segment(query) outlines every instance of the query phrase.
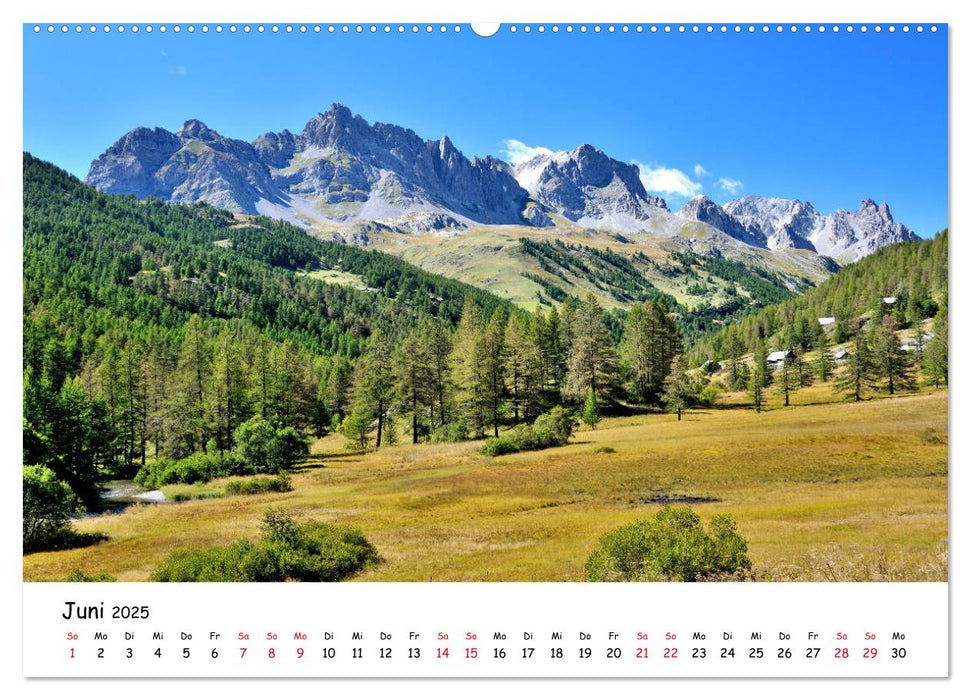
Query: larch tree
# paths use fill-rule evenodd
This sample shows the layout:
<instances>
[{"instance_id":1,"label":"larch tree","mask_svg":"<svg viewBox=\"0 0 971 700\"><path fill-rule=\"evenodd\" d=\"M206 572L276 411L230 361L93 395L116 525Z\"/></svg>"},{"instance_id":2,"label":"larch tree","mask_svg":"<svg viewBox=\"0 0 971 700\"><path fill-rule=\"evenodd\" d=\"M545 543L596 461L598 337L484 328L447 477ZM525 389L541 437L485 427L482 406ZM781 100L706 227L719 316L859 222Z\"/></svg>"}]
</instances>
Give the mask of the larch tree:
<instances>
[{"instance_id":1,"label":"larch tree","mask_svg":"<svg viewBox=\"0 0 971 700\"><path fill-rule=\"evenodd\" d=\"M248 416L248 397L246 375L242 360L239 334L227 325L220 332L216 339L212 397L217 427L217 440L221 451L233 450L233 436L237 428Z\"/></svg>"},{"instance_id":2,"label":"larch tree","mask_svg":"<svg viewBox=\"0 0 971 700\"><path fill-rule=\"evenodd\" d=\"M827 346L824 345L819 348L819 353L814 363L814 369L819 380L826 383L831 378L833 371L833 355Z\"/></svg>"},{"instance_id":3,"label":"larch tree","mask_svg":"<svg viewBox=\"0 0 971 700\"><path fill-rule=\"evenodd\" d=\"M388 341L380 330L371 335L368 352L358 361L355 371L354 396L352 405L353 423L360 425L363 421L369 425L376 421L377 427L375 447L381 448L384 429L387 416L392 407L395 385L391 364L391 349Z\"/></svg>"},{"instance_id":4,"label":"larch tree","mask_svg":"<svg viewBox=\"0 0 971 700\"><path fill-rule=\"evenodd\" d=\"M885 314L878 326L874 322L872 344L874 361L873 365L875 376L884 382L889 394L892 395L899 391L907 391L916 389L913 359L909 352L903 349L895 330L896 324L894 317L890 314Z\"/></svg>"},{"instance_id":5,"label":"larch tree","mask_svg":"<svg viewBox=\"0 0 971 700\"><path fill-rule=\"evenodd\" d=\"M874 388L874 365L871 347L863 322L859 320L855 320L850 323L847 343L849 347L841 369L834 384L834 391L851 397L856 401L862 401L868 392Z\"/></svg>"},{"instance_id":6,"label":"larch tree","mask_svg":"<svg viewBox=\"0 0 971 700\"><path fill-rule=\"evenodd\" d=\"M642 305L635 305L631 310L626 321L620 352L631 379L630 394L636 401L647 404L653 404L658 402L664 389L663 382L669 373L673 357L680 351L680 337L673 321L668 314L666 306L659 302L649 301Z\"/></svg>"},{"instance_id":7,"label":"larch tree","mask_svg":"<svg viewBox=\"0 0 971 700\"><path fill-rule=\"evenodd\" d=\"M509 319L505 331L505 341L507 348L507 365L508 389L513 410L513 417L514 423L518 424L524 412L523 406L526 401L528 389L531 383L529 375L533 367L532 357L533 347L531 331L532 327L527 316L519 313L513 313Z\"/></svg>"},{"instance_id":8,"label":"larch tree","mask_svg":"<svg viewBox=\"0 0 971 700\"><path fill-rule=\"evenodd\" d=\"M432 400L430 407L432 429L449 423L453 387L451 359L452 339L448 331L441 322L429 320L424 322L421 332L423 351L427 356L430 367L430 389Z\"/></svg>"},{"instance_id":9,"label":"larch tree","mask_svg":"<svg viewBox=\"0 0 971 700\"><path fill-rule=\"evenodd\" d=\"M760 338L756 343L753 353L752 366L748 387L749 394L752 399L756 413L761 413L765 400L765 389L771 382L771 373L767 360L767 351L764 341Z\"/></svg>"},{"instance_id":10,"label":"larch tree","mask_svg":"<svg viewBox=\"0 0 971 700\"><path fill-rule=\"evenodd\" d=\"M747 378L745 371L745 365L742 359L745 353L745 346L736 328L728 328L725 346L725 354L727 361L727 377L730 388L736 391L746 386Z\"/></svg>"},{"instance_id":11,"label":"larch tree","mask_svg":"<svg viewBox=\"0 0 971 700\"><path fill-rule=\"evenodd\" d=\"M337 415L339 420L343 420L348 411L349 399L353 382L353 368L344 356L338 355L333 360L328 371L325 382L324 397L326 403L332 413Z\"/></svg>"},{"instance_id":12,"label":"larch tree","mask_svg":"<svg viewBox=\"0 0 971 700\"><path fill-rule=\"evenodd\" d=\"M801 386L799 372L796 366L796 358L787 356L779 365L776 371L776 391L783 396L784 402L784 406L788 407L790 404L790 398L791 394L797 391Z\"/></svg>"},{"instance_id":13,"label":"larch tree","mask_svg":"<svg viewBox=\"0 0 971 700\"><path fill-rule=\"evenodd\" d=\"M677 415L678 421L682 421L682 415L692 397L692 383L687 373L684 357L679 354L672 360L670 372L664 381L664 392L662 398L668 411Z\"/></svg>"},{"instance_id":14,"label":"larch tree","mask_svg":"<svg viewBox=\"0 0 971 700\"><path fill-rule=\"evenodd\" d=\"M583 406L581 417L582 421L588 425L592 430L596 429L596 425L601 421L601 412L594 390L590 388Z\"/></svg>"},{"instance_id":15,"label":"larch tree","mask_svg":"<svg viewBox=\"0 0 971 700\"><path fill-rule=\"evenodd\" d=\"M482 381L484 403L493 427L494 436L498 438L502 405L506 390L507 360L507 351L504 334L506 322L504 312L500 309L493 314L482 335L481 345L482 357Z\"/></svg>"},{"instance_id":16,"label":"larch tree","mask_svg":"<svg viewBox=\"0 0 971 700\"><path fill-rule=\"evenodd\" d=\"M936 387L948 385L948 309L945 302L936 314L932 328L933 337L929 341L925 355L925 373L928 381Z\"/></svg>"},{"instance_id":17,"label":"larch tree","mask_svg":"<svg viewBox=\"0 0 971 700\"><path fill-rule=\"evenodd\" d=\"M619 373L617 356L605 321L603 310L593 295L589 294L577 309L573 326L573 339L569 357L569 372L567 380L568 397L577 402L584 400L589 389L593 390L602 406L614 400Z\"/></svg>"},{"instance_id":18,"label":"larch tree","mask_svg":"<svg viewBox=\"0 0 971 700\"><path fill-rule=\"evenodd\" d=\"M199 316L193 313L186 325L175 373L175 384L176 419L169 434L173 444L172 456L182 456L205 449L209 426L207 411L208 388L212 372L213 362L210 344Z\"/></svg>"},{"instance_id":19,"label":"larch tree","mask_svg":"<svg viewBox=\"0 0 971 700\"><path fill-rule=\"evenodd\" d=\"M394 372L396 383L396 393L405 402L411 414L411 425L412 443L417 444L422 431L422 417L425 407L435 404L435 397L433 391L433 381L434 375L432 363L420 334L417 330L408 335L394 354Z\"/></svg>"},{"instance_id":20,"label":"larch tree","mask_svg":"<svg viewBox=\"0 0 971 700\"><path fill-rule=\"evenodd\" d=\"M452 356L453 376L456 388L456 402L461 419L474 436L484 435L488 402L485 393L485 357L482 344L484 332L480 309L469 296L465 302L460 322L452 340Z\"/></svg>"}]
</instances>

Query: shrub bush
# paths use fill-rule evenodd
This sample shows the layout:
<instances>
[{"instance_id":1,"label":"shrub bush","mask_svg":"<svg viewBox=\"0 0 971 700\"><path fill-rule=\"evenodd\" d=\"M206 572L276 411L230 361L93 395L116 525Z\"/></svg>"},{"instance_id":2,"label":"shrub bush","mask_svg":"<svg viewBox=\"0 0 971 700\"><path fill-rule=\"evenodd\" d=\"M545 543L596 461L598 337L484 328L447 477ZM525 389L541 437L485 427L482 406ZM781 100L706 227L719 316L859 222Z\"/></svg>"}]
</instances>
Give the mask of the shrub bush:
<instances>
[{"instance_id":1,"label":"shrub bush","mask_svg":"<svg viewBox=\"0 0 971 700\"><path fill-rule=\"evenodd\" d=\"M226 495L250 495L271 492L288 492L292 490L291 480L288 474L282 473L272 477L260 476L252 478L235 480L228 483L225 488Z\"/></svg>"},{"instance_id":2,"label":"shrub bush","mask_svg":"<svg viewBox=\"0 0 971 700\"><path fill-rule=\"evenodd\" d=\"M53 471L43 465L23 466L23 548L25 553L46 549L57 548L72 535L68 522L70 518L84 511L80 502L67 483L58 479Z\"/></svg>"},{"instance_id":3,"label":"shrub bush","mask_svg":"<svg viewBox=\"0 0 971 700\"><path fill-rule=\"evenodd\" d=\"M182 483L186 484L212 480L221 477L243 475L256 473L257 470L238 455L227 453L222 455L201 453L200 451L180 460L171 460L161 459L148 463L139 470L135 477L136 483L145 488L154 489L164 485Z\"/></svg>"},{"instance_id":4,"label":"shrub bush","mask_svg":"<svg viewBox=\"0 0 971 700\"><path fill-rule=\"evenodd\" d=\"M267 465L272 473L291 468L299 461L309 455L309 444L295 428L287 426L276 431L269 444Z\"/></svg>"},{"instance_id":5,"label":"shrub bush","mask_svg":"<svg viewBox=\"0 0 971 700\"><path fill-rule=\"evenodd\" d=\"M468 427L463 422L451 422L436 428L431 435L431 442L436 443L443 443L460 442L468 439L469 433Z\"/></svg>"},{"instance_id":6,"label":"shrub bush","mask_svg":"<svg viewBox=\"0 0 971 700\"><path fill-rule=\"evenodd\" d=\"M547 447L565 445L573 434L573 432L577 425L574 415L566 409L560 406L556 406L548 412L539 416L534 423L536 437L541 447Z\"/></svg>"},{"instance_id":7,"label":"shrub bush","mask_svg":"<svg viewBox=\"0 0 971 700\"><path fill-rule=\"evenodd\" d=\"M572 435L576 422L572 414L562 407L557 406L550 411L539 416L532 425L519 425L499 436L488 439L479 452L487 456L496 456L523 451L542 449L566 444Z\"/></svg>"},{"instance_id":8,"label":"shrub bush","mask_svg":"<svg viewBox=\"0 0 971 700\"><path fill-rule=\"evenodd\" d=\"M285 511L271 510L265 514L261 529L262 536L257 542L241 540L224 547L200 547L175 551L152 575L153 581L206 582L222 582L339 581L380 560L377 551L358 530L312 521L297 523Z\"/></svg>"},{"instance_id":9,"label":"shrub bush","mask_svg":"<svg viewBox=\"0 0 971 700\"><path fill-rule=\"evenodd\" d=\"M713 515L707 533L702 527L700 517L687 507L673 509L666 506L651 519L639 520L605 534L600 541L600 548L591 555L586 564L587 579L593 581L682 581L689 582L739 577L752 567L747 555L747 542L737 533L734 521L727 515Z\"/></svg>"},{"instance_id":10,"label":"shrub bush","mask_svg":"<svg viewBox=\"0 0 971 700\"><path fill-rule=\"evenodd\" d=\"M69 574L65 580L68 582L111 582L116 581L116 578L104 573L101 573L89 575L84 573L85 572L76 566Z\"/></svg>"},{"instance_id":11,"label":"shrub bush","mask_svg":"<svg viewBox=\"0 0 971 700\"><path fill-rule=\"evenodd\" d=\"M255 416L238 427L234 434L237 454L249 464L256 466L258 472L275 473L293 466L298 461L309 454L309 447L307 442L295 428L289 426L277 428L260 416Z\"/></svg>"}]
</instances>

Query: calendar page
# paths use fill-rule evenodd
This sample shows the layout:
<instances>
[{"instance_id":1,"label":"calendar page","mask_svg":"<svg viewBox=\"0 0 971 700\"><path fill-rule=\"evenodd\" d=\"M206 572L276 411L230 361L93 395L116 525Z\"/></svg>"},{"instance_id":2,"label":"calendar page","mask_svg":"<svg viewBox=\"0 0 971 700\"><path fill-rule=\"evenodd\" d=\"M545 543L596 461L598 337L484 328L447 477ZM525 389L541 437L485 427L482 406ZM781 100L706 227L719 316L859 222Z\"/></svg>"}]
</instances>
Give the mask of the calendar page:
<instances>
[{"instance_id":1,"label":"calendar page","mask_svg":"<svg viewBox=\"0 0 971 700\"><path fill-rule=\"evenodd\" d=\"M29 21L23 24L22 311L23 675L28 678L945 678L949 676L948 27L947 22L321 22L322 8L301 21L122 21Z\"/></svg>"}]
</instances>

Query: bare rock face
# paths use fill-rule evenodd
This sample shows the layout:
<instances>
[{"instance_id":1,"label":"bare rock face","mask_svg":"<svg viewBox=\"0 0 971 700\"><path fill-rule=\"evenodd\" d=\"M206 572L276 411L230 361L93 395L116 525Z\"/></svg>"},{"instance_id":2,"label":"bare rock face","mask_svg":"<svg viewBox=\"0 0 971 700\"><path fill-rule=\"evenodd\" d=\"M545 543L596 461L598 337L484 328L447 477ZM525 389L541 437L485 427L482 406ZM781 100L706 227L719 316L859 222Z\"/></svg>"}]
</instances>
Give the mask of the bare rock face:
<instances>
[{"instance_id":1,"label":"bare rock face","mask_svg":"<svg viewBox=\"0 0 971 700\"><path fill-rule=\"evenodd\" d=\"M594 228L608 228L630 232L646 230L646 222L651 219L657 209L667 209L665 201L646 192L640 179L637 166L612 159L592 146L585 144L572 151L538 156L510 168L519 183L543 207L583 226Z\"/></svg>"},{"instance_id":2,"label":"bare rock face","mask_svg":"<svg viewBox=\"0 0 971 700\"><path fill-rule=\"evenodd\" d=\"M702 222L736 239L757 247L767 247L767 238L760 229L750 224L743 223L708 197L700 195L690 199L678 213L683 219Z\"/></svg>"},{"instance_id":3,"label":"bare rock face","mask_svg":"<svg viewBox=\"0 0 971 700\"><path fill-rule=\"evenodd\" d=\"M108 148L91 166L85 182L103 191L114 194L131 194L141 198L160 195L162 190L155 178L157 172L183 145L181 140L174 134L164 129L139 127L125 135Z\"/></svg>"},{"instance_id":4,"label":"bare rock face","mask_svg":"<svg viewBox=\"0 0 971 700\"><path fill-rule=\"evenodd\" d=\"M103 191L114 194L132 194L139 197L152 196L175 202L205 201L215 206L238 212L253 212L257 201L262 198L273 200L278 198L267 166L262 163L254 147L248 142L224 138L198 120L189 120L175 135L163 129L137 129L124 136L92 163L86 182Z\"/></svg>"}]
</instances>

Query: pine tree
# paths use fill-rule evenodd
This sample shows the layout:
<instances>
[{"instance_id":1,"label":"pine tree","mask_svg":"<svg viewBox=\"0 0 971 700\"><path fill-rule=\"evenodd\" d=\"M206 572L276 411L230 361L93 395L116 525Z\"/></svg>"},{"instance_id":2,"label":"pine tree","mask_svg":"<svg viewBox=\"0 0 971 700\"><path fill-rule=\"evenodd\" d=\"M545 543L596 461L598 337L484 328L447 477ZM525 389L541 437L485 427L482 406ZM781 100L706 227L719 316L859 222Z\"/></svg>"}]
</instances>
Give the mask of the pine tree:
<instances>
[{"instance_id":1,"label":"pine tree","mask_svg":"<svg viewBox=\"0 0 971 700\"><path fill-rule=\"evenodd\" d=\"M125 439L124 393L125 385L122 366L121 352L115 343L110 343L105 350L96 372L98 387L97 395L104 400L107 411L109 431L104 437L107 445L108 462L114 467L123 460Z\"/></svg>"},{"instance_id":2,"label":"pine tree","mask_svg":"<svg viewBox=\"0 0 971 700\"><path fill-rule=\"evenodd\" d=\"M569 350L568 335L572 336L565 331L563 318L555 306L550 310L548 315L544 317L541 311L537 311L538 338L542 371L542 379L544 388L550 396L550 403L557 404L562 403L562 394L568 371L568 354Z\"/></svg>"},{"instance_id":3,"label":"pine tree","mask_svg":"<svg viewBox=\"0 0 971 700\"><path fill-rule=\"evenodd\" d=\"M546 332L545 318L539 312L528 321L525 342L525 349L522 359L523 364L522 373L521 405L522 421L532 422L552 405L560 405L559 395L553 396L546 381L547 371L546 367L547 359L544 355L544 340ZM507 330L507 345L511 350L513 346ZM554 403L549 403L552 397Z\"/></svg>"},{"instance_id":4,"label":"pine tree","mask_svg":"<svg viewBox=\"0 0 971 700\"><path fill-rule=\"evenodd\" d=\"M916 369L923 371L925 365L926 343L923 331L919 322L913 335L913 353L914 365Z\"/></svg>"},{"instance_id":5,"label":"pine tree","mask_svg":"<svg viewBox=\"0 0 971 700\"><path fill-rule=\"evenodd\" d=\"M680 354L675 356L671 365L671 369L664 381L664 388L663 401L669 412L678 414L678 421L682 421L682 415L692 397L692 384L686 370L684 358Z\"/></svg>"},{"instance_id":6,"label":"pine tree","mask_svg":"<svg viewBox=\"0 0 971 700\"><path fill-rule=\"evenodd\" d=\"M294 340L289 339L281 345L276 346L270 353L272 368L272 380L270 385L269 400L272 412L268 417L273 418L281 425L302 429L312 425L316 401L318 379L311 363Z\"/></svg>"},{"instance_id":7,"label":"pine tree","mask_svg":"<svg viewBox=\"0 0 971 700\"><path fill-rule=\"evenodd\" d=\"M275 380L274 369L271 355L273 347L267 338L259 337L253 350L252 365L253 381L256 409L261 417L268 418L273 414L272 399L273 387Z\"/></svg>"},{"instance_id":8,"label":"pine tree","mask_svg":"<svg viewBox=\"0 0 971 700\"><path fill-rule=\"evenodd\" d=\"M806 362L802 353L797 352L792 359L793 368L797 376L799 388L805 388L813 384L815 378L810 365Z\"/></svg>"},{"instance_id":9,"label":"pine tree","mask_svg":"<svg viewBox=\"0 0 971 700\"><path fill-rule=\"evenodd\" d=\"M146 418L145 439L153 445L153 457L158 458L162 456L167 439L167 430L172 420L173 401L170 384L175 371L177 358L175 352L163 338L155 336L150 338L143 359L143 374L146 384Z\"/></svg>"}]
</instances>

